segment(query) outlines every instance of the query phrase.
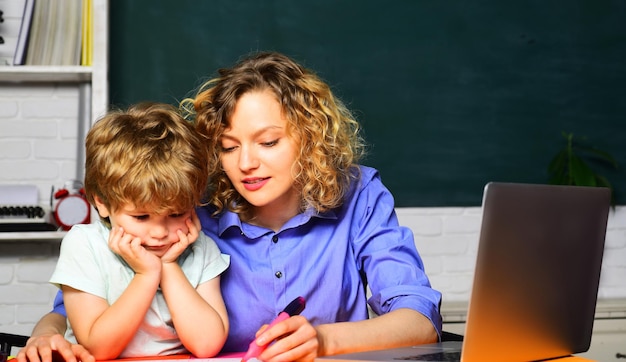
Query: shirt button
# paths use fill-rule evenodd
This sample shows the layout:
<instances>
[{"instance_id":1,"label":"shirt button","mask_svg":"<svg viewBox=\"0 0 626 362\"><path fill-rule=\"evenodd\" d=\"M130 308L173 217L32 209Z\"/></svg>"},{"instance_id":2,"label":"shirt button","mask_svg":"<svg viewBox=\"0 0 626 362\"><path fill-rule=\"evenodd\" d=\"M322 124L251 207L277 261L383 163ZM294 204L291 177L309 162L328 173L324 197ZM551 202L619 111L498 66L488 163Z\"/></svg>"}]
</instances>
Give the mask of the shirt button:
<instances>
[{"instance_id":1,"label":"shirt button","mask_svg":"<svg viewBox=\"0 0 626 362\"><path fill-rule=\"evenodd\" d=\"M272 238L272 242L275 243L279 242L278 241L278 236L276 235L275 234Z\"/></svg>"},{"instance_id":2,"label":"shirt button","mask_svg":"<svg viewBox=\"0 0 626 362\"><path fill-rule=\"evenodd\" d=\"M277 278L281 278L282 276L282 272L278 271L275 273L275 277Z\"/></svg>"}]
</instances>

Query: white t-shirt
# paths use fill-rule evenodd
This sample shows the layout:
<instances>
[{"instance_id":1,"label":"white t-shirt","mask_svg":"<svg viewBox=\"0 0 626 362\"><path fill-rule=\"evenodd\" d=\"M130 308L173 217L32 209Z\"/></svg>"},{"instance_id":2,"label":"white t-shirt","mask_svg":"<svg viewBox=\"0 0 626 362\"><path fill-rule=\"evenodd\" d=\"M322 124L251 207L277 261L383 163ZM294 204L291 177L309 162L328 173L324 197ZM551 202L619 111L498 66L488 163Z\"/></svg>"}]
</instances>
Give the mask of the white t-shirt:
<instances>
[{"instance_id":1,"label":"white t-shirt","mask_svg":"<svg viewBox=\"0 0 626 362\"><path fill-rule=\"evenodd\" d=\"M111 251L108 245L109 230L102 222L93 224L75 225L63 239L57 266L49 282L58 286L63 285L104 298L110 304L117 300L127 287L134 276L134 272L122 258ZM162 293L159 288L138 331L119 357L151 356L187 353L174 328L171 316ZM230 256L221 253L214 241L201 232L198 239L179 256L178 263L189 281L194 288L201 284L218 276L229 266ZM73 332L68 322L68 329L65 336L69 341L77 343Z\"/></svg>"}]
</instances>

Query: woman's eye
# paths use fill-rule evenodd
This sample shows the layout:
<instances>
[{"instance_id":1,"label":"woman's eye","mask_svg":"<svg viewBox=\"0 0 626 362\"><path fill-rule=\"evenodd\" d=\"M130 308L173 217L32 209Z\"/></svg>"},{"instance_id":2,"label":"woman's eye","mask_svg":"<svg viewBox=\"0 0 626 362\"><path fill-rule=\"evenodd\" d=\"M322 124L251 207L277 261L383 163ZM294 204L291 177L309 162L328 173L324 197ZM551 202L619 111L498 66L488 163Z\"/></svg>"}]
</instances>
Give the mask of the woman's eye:
<instances>
[{"instance_id":1,"label":"woman's eye","mask_svg":"<svg viewBox=\"0 0 626 362\"><path fill-rule=\"evenodd\" d=\"M266 147L270 147L274 146L278 143L278 139L275 140L261 143L262 145Z\"/></svg>"},{"instance_id":2,"label":"woman's eye","mask_svg":"<svg viewBox=\"0 0 626 362\"><path fill-rule=\"evenodd\" d=\"M235 146L229 147L221 146L221 151L226 153L231 152L236 148Z\"/></svg>"}]
</instances>

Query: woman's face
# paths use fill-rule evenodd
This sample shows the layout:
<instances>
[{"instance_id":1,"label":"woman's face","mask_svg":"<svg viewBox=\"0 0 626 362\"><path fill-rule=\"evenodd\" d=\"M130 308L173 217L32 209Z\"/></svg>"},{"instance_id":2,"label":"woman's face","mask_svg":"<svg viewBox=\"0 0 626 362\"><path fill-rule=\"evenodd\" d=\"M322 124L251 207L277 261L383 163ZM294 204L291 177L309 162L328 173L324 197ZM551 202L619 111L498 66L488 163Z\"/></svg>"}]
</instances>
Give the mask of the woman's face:
<instances>
[{"instance_id":1,"label":"woman's face","mask_svg":"<svg viewBox=\"0 0 626 362\"><path fill-rule=\"evenodd\" d=\"M225 130L221 140L221 165L237 191L256 209L255 213L276 210L283 214L287 209L295 215L300 208L300 197L294 186L293 168L297 155L297 144L287 133L287 121L282 112L280 105L270 91L245 93L237 102L230 123L230 127Z\"/></svg>"}]
</instances>

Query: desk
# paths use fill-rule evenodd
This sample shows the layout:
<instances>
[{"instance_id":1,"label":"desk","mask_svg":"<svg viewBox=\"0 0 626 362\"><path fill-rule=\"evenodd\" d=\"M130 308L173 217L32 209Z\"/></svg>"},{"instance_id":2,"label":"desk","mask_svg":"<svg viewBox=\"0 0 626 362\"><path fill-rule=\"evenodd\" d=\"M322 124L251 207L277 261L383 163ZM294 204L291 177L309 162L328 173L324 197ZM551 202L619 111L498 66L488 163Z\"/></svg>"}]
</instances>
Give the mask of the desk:
<instances>
[{"instance_id":1,"label":"desk","mask_svg":"<svg viewBox=\"0 0 626 362\"><path fill-rule=\"evenodd\" d=\"M136 361L145 362L165 362L169 361L178 362L183 362L180 360L193 360L193 362L240 362L244 354L245 353L230 353L228 354L222 354L212 358L197 358L187 355L178 355L158 357L132 358L112 360L110 361L98 361L101 362L132 362ZM589 362L594 360L592 360L576 356L570 356L562 358L549 360L556 362ZM317 359L318 362L327 362L327 359ZM333 361L341 360L340 358L334 359L330 357Z\"/></svg>"},{"instance_id":2,"label":"desk","mask_svg":"<svg viewBox=\"0 0 626 362\"><path fill-rule=\"evenodd\" d=\"M166 362L170 361L175 362L184 362L184 360L192 360L195 362L209 361L220 362L240 362L245 353L246 352L236 352L234 353L228 353L220 354L217 356L209 358L197 358L190 355L178 355L162 356L148 357L128 358L114 359L116 360L97 361L100 362Z\"/></svg>"}]
</instances>

